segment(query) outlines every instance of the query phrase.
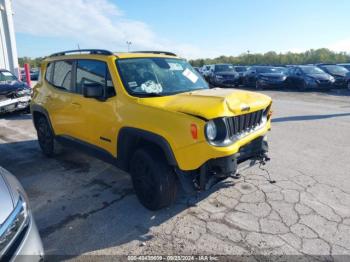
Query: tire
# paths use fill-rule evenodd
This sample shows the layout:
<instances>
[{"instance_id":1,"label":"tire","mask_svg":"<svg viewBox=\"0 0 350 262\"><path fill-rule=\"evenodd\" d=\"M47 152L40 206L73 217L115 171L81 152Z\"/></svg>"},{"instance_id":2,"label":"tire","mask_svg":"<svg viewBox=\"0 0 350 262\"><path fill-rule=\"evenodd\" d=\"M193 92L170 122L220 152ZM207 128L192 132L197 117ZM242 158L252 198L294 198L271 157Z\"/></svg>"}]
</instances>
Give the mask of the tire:
<instances>
[{"instance_id":1,"label":"tire","mask_svg":"<svg viewBox=\"0 0 350 262\"><path fill-rule=\"evenodd\" d=\"M347 89L350 90L350 79L347 84Z\"/></svg>"},{"instance_id":2,"label":"tire","mask_svg":"<svg viewBox=\"0 0 350 262\"><path fill-rule=\"evenodd\" d=\"M52 157L62 152L62 147L56 140L54 134L48 121L45 117L40 117L37 121L36 126L39 145L43 153L48 157Z\"/></svg>"},{"instance_id":3,"label":"tire","mask_svg":"<svg viewBox=\"0 0 350 262\"><path fill-rule=\"evenodd\" d=\"M164 158L158 151L150 148L143 148L137 150L134 154L130 163L130 171L134 188L137 196L143 206L150 210L158 210L171 205L175 201L177 193L177 179L174 170L169 166Z\"/></svg>"}]
</instances>

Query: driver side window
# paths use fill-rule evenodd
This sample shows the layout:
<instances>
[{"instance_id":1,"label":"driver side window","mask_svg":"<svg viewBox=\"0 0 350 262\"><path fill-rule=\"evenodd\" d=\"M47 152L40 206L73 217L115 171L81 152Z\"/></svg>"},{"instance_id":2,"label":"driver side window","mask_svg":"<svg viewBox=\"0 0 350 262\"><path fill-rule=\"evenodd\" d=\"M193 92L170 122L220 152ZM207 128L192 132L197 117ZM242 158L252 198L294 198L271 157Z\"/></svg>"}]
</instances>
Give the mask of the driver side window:
<instances>
[{"instance_id":1,"label":"driver side window","mask_svg":"<svg viewBox=\"0 0 350 262\"><path fill-rule=\"evenodd\" d=\"M107 98L112 97L116 95L115 91L107 65L105 62L96 60L77 60L76 79L76 83L77 93L82 94L84 90L82 90L84 85L94 84L98 84L105 89L106 95Z\"/></svg>"}]
</instances>

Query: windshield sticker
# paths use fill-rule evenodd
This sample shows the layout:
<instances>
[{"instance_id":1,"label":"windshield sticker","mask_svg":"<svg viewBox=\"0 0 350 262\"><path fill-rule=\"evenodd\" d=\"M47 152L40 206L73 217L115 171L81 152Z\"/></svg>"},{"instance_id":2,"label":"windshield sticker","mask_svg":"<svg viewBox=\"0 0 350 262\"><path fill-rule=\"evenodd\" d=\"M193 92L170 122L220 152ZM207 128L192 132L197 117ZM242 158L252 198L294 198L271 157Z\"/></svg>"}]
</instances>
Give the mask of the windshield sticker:
<instances>
[{"instance_id":1,"label":"windshield sticker","mask_svg":"<svg viewBox=\"0 0 350 262\"><path fill-rule=\"evenodd\" d=\"M11 76L13 75L9 72L3 71L4 72L0 72L5 76Z\"/></svg>"},{"instance_id":2,"label":"windshield sticker","mask_svg":"<svg viewBox=\"0 0 350 262\"><path fill-rule=\"evenodd\" d=\"M128 82L129 87L132 88L137 87L138 86L137 82Z\"/></svg>"},{"instance_id":3,"label":"windshield sticker","mask_svg":"<svg viewBox=\"0 0 350 262\"><path fill-rule=\"evenodd\" d=\"M162 85L151 80L149 80L141 85L141 90L147 93L161 93L163 90Z\"/></svg>"},{"instance_id":4,"label":"windshield sticker","mask_svg":"<svg viewBox=\"0 0 350 262\"><path fill-rule=\"evenodd\" d=\"M170 67L170 70L173 71L182 71L184 70L181 64L177 63L168 63Z\"/></svg>"},{"instance_id":5,"label":"windshield sticker","mask_svg":"<svg viewBox=\"0 0 350 262\"><path fill-rule=\"evenodd\" d=\"M195 83L199 80L197 79L199 79L197 75L192 72L192 71L187 68L182 74L192 82Z\"/></svg>"}]
</instances>

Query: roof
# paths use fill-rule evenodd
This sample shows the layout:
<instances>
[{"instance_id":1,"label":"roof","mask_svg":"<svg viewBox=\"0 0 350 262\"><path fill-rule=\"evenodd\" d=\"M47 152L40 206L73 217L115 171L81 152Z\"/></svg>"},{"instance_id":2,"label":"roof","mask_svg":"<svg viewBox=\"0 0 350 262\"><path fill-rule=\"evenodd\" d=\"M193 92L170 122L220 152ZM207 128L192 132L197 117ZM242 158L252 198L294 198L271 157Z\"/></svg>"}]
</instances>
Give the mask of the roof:
<instances>
[{"instance_id":1,"label":"roof","mask_svg":"<svg viewBox=\"0 0 350 262\"><path fill-rule=\"evenodd\" d=\"M72 50L64 51L56 53L53 54L48 57L47 56L48 60L56 60L56 58L62 59L63 58L77 59L78 58L91 58L91 56L101 57L100 58L108 56L114 56L121 59L129 58L152 57L173 57L171 58L177 57L177 55L173 53L166 51L148 51L126 52L117 52L115 53L107 50L99 49L79 49L77 50Z\"/></svg>"}]
</instances>

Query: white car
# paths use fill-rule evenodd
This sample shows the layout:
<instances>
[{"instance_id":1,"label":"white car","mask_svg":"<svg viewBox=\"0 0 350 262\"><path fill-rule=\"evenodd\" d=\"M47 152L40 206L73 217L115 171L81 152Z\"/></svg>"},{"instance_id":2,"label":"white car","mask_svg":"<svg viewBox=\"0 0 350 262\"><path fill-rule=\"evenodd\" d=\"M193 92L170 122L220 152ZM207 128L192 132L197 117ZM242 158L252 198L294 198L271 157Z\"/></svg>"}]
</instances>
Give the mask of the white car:
<instances>
[{"instance_id":1,"label":"white car","mask_svg":"<svg viewBox=\"0 0 350 262\"><path fill-rule=\"evenodd\" d=\"M0 247L0 261L42 261L44 257L44 252L42 242L40 237L30 209L27 196L17 179L7 171L0 167Z\"/></svg>"}]
</instances>

